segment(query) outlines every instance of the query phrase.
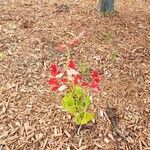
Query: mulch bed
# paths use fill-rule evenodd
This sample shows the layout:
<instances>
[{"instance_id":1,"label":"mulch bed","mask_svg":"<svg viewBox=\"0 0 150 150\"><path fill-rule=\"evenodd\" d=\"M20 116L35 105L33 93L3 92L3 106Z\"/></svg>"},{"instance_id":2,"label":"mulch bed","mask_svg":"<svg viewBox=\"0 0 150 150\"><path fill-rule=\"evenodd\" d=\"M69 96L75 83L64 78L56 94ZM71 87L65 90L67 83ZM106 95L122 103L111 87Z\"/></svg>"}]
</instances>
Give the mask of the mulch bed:
<instances>
[{"instance_id":1,"label":"mulch bed","mask_svg":"<svg viewBox=\"0 0 150 150\"><path fill-rule=\"evenodd\" d=\"M64 1L58 2L56 0L50 1L46 0L40 1L31 0L21 1L7 1L0 1L0 99L0 150L97 150L150 150L150 121L149 123L150 106L150 18L148 2L139 2L138 0L122 1L116 2L117 12L112 16L104 16L96 11L97 2L88 0L77 1L71 0L68 2ZM80 63L84 63L87 67L87 72L94 68L98 68L103 76L102 85L102 93L99 95L94 95L91 109L96 115L94 121L82 127L78 133L78 128L72 120L71 116L62 111L60 105L61 96L51 92L47 82L49 75L49 64L55 62L61 65L65 63L65 54L56 50L58 44L69 40L79 34L84 29L87 33L82 37L80 45L72 50L72 55Z\"/></svg>"}]
</instances>

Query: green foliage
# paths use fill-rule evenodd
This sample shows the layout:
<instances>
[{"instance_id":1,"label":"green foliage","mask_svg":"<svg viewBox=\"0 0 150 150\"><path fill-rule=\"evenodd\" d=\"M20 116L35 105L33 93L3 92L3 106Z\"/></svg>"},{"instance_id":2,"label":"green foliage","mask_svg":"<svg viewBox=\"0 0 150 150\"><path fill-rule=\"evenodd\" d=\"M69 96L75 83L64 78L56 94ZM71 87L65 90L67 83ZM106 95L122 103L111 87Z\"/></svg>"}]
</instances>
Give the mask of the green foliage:
<instances>
[{"instance_id":1,"label":"green foliage","mask_svg":"<svg viewBox=\"0 0 150 150\"><path fill-rule=\"evenodd\" d=\"M64 109L69 112L71 113L75 113L76 111L75 105L75 101L72 95L72 93L69 93L65 96L64 97L62 100L62 105L63 109Z\"/></svg>"},{"instance_id":2,"label":"green foliage","mask_svg":"<svg viewBox=\"0 0 150 150\"><path fill-rule=\"evenodd\" d=\"M112 54L112 59L111 57L113 64L115 64L118 57L118 52L116 51L115 50Z\"/></svg>"},{"instance_id":3,"label":"green foliage","mask_svg":"<svg viewBox=\"0 0 150 150\"><path fill-rule=\"evenodd\" d=\"M76 97L79 98L83 97L84 93L83 89L79 86L75 86L73 90Z\"/></svg>"},{"instance_id":4,"label":"green foliage","mask_svg":"<svg viewBox=\"0 0 150 150\"><path fill-rule=\"evenodd\" d=\"M86 113L80 112L82 113L77 113L75 116L75 120L76 124L81 125L82 125L86 124L94 118L94 114L90 113Z\"/></svg>"},{"instance_id":5,"label":"green foliage","mask_svg":"<svg viewBox=\"0 0 150 150\"><path fill-rule=\"evenodd\" d=\"M112 37L110 33L102 33L102 38L101 39L104 43L108 43L111 39Z\"/></svg>"},{"instance_id":6,"label":"green foliage","mask_svg":"<svg viewBox=\"0 0 150 150\"><path fill-rule=\"evenodd\" d=\"M87 96L83 98L83 103L85 110L87 110L91 103L90 97L88 96Z\"/></svg>"},{"instance_id":7,"label":"green foliage","mask_svg":"<svg viewBox=\"0 0 150 150\"><path fill-rule=\"evenodd\" d=\"M94 118L94 114L90 113L87 112L88 109L91 103L90 97L88 96L86 96L85 92L83 90L80 86L76 86L74 87L73 87L72 91L67 93L63 98L62 101L62 105L63 109L70 113L74 116L74 121L75 119L76 124L81 125L86 124Z\"/></svg>"}]
</instances>

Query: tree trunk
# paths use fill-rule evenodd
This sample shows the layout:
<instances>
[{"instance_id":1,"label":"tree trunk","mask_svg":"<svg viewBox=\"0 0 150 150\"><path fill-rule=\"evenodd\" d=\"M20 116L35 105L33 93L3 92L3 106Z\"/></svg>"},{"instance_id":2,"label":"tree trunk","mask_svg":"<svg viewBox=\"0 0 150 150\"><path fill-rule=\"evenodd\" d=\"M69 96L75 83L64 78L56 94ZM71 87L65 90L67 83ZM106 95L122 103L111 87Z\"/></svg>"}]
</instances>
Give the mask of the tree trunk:
<instances>
[{"instance_id":1,"label":"tree trunk","mask_svg":"<svg viewBox=\"0 0 150 150\"><path fill-rule=\"evenodd\" d=\"M99 0L99 6L98 7L100 8L98 8L100 12L111 14L114 12L114 4L115 0Z\"/></svg>"}]
</instances>

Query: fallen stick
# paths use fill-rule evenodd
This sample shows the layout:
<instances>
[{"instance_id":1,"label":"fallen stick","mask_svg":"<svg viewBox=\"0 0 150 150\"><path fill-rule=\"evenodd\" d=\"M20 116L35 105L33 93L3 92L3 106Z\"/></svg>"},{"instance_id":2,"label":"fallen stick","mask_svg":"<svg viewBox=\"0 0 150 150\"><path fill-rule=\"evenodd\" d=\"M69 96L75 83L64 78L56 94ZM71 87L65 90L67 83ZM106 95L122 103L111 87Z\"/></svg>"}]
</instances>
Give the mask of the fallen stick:
<instances>
[{"instance_id":1,"label":"fallen stick","mask_svg":"<svg viewBox=\"0 0 150 150\"><path fill-rule=\"evenodd\" d=\"M117 123L116 125L115 115L114 111L113 111L111 106L109 105L111 104L107 104L107 111L106 112L111 123L113 131L115 132L115 136L116 146L116 150L120 150L119 142L118 139L120 136L117 129Z\"/></svg>"}]
</instances>

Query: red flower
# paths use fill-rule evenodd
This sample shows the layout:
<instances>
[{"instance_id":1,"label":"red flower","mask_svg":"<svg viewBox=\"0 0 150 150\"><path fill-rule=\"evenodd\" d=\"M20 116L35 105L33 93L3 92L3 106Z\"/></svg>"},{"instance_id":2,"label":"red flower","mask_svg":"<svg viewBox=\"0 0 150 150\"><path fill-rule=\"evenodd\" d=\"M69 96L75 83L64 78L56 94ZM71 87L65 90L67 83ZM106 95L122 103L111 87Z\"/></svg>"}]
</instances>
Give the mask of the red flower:
<instances>
[{"instance_id":1,"label":"red flower","mask_svg":"<svg viewBox=\"0 0 150 150\"><path fill-rule=\"evenodd\" d=\"M74 78L74 83L75 85L79 84L82 79L82 76L79 74L77 74Z\"/></svg>"},{"instance_id":2,"label":"red flower","mask_svg":"<svg viewBox=\"0 0 150 150\"><path fill-rule=\"evenodd\" d=\"M50 72L52 76L56 76L58 74L58 70L57 65L53 64L50 66Z\"/></svg>"},{"instance_id":3,"label":"red flower","mask_svg":"<svg viewBox=\"0 0 150 150\"><path fill-rule=\"evenodd\" d=\"M100 82L100 78L98 77L97 77L93 79L96 83L99 83Z\"/></svg>"},{"instance_id":4,"label":"red flower","mask_svg":"<svg viewBox=\"0 0 150 150\"><path fill-rule=\"evenodd\" d=\"M76 69L77 65L76 64L73 60L70 60L68 64L68 68L69 67L73 69Z\"/></svg>"},{"instance_id":5,"label":"red flower","mask_svg":"<svg viewBox=\"0 0 150 150\"><path fill-rule=\"evenodd\" d=\"M91 82L86 82L82 80L82 78L81 73L80 75L77 69L77 66L74 60L71 59L68 63L68 67L70 68L59 70L57 66L58 65L53 64L51 65L50 70L51 76L48 82L48 83L51 87L51 90L54 91L59 91L59 92L64 90L68 88L68 84L70 80L74 85L85 86L91 88L94 92L98 93L102 91L101 90L99 84L101 80L101 76L95 69L90 75L92 79Z\"/></svg>"},{"instance_id":6,"label":"red flower","mask_svg":"<svg viewBox=\"0 0 150 150\"><path fill-rule=\"evenodd\" d=\"M78 45L80 43L79 38L77 38L77 37L73 39L70 43L70 45L74 47Z\"/></svg>"},{"instance_id":7,"label":"red flower","mask_svg":"<svg viewBox=\"0 0 150 150\"><path fill-rule=\"evenodd\" d=\"M67 45L66 44L63 44L59 45L57 49L60 51L64 51L67 47Z\"/></svg>"},{"instance_id":8,"label":"red flower","mask_svg":"<svg viewBox=\"0 0 150 150\"><path fill-rule=\"evenodd\" d=\"M101 79L101 77L96 70L91 73L92 81L94 84L99 84Z\"/></svg>"},{"instance_id":9,"label":"red flower","mask_svg":"<svg viewBox=\"0 0 150 150\"><path fill-rule=\"evenodd\" d=\"M101 91L99 87L99 83L94 81L95 80L93 80L90 85L90 87L95 91L93 92L99 93Z\"/></svg>"},{"instance_id":10,"label":"red flower","mask_svg":"<svg viewBox=\"0 0 150 150\"><path fill-rule=\"evenodd\" d=\"M49 85L59 85L57 78L50 78L48 82Z\"/></svg>"}]
</instances>

